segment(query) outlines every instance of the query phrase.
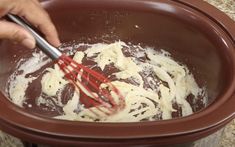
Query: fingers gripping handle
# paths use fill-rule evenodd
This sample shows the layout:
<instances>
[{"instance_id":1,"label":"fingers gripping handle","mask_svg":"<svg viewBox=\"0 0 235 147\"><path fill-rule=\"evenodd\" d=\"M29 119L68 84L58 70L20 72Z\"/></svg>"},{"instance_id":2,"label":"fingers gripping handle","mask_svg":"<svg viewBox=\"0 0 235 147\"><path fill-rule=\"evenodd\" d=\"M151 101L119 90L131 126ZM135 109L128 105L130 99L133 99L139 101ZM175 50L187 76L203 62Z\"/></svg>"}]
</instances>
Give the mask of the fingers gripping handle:
<instances>
[{"instance_id":1,"label":"fingers gripping handle","mask_svg":"<svg viewBox=\"0 0 235 147\"><path fill-rule=\"evenodd\" d=\"M11 14L7 14L6 17L8 20L13 22L21 26L31 33L33 37L34 37L36 41L36 45L46 54L52 59L55 60L59 58L62 54L59 50L51 45L40 35L35 31L31 25L26 22L21 18L15 15Z\"/></svg>"}]
</instances>

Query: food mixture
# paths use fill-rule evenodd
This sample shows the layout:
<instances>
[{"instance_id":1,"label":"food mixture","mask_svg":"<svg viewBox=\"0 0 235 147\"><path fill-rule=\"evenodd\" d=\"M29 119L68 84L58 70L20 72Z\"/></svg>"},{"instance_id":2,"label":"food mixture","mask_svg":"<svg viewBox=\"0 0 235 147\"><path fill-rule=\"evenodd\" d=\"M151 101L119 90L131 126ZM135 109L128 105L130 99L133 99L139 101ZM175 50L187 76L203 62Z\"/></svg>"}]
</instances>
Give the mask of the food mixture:
<instances>
[{"instance_id":1,"label":"food mixture","mask_svg":"<svg viewBox=\"0 0 235 147\"><path fill-rule=\"evenodd\" d=\"M207 103L207 95L204 87L199 87L192 74L186 66L177 62L171 57L170 53L163 50L158 50L148 47L143 47L136 45L127 44L121 41L119 41L109 44L100 43L96 44L80 44L76 45L76 50L68 45L61 48L77 62L83 64L91 69L103 74L111 81L113 85L117 87L125 99L125 105L124 109L113 115L107 115L97 110L97 107L84 107L79 100L81 94L81 90L77 89L65 79L64 75L58 65L51 64L51 60L46 57L42 52L35 52L31 58L20 60L16 71L9 79L9 85L7 91L12 102L19 106L37 113L44 114L59 119L82 121L115 122L135 122L147 120L162 120L185 116L192 114L202 108L201 106L205 107ZM92 113L92 111L99 113L99 115Z\"/></svg>"}]
</instances>

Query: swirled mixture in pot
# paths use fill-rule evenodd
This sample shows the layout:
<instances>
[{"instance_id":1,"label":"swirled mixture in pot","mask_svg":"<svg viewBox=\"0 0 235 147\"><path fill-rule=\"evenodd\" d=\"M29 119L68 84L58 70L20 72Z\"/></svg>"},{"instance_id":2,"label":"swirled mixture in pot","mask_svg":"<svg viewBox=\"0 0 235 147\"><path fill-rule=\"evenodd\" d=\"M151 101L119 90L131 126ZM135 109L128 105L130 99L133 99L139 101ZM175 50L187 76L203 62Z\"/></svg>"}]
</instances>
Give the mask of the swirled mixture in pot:
<instances>
[{"instance_id":1,"label":"swirled mixture in pot","mask_svg":"<svg viewBox=\"0 0 235 147\"><path fill-rule=\"evenodd\" d=\"M207 95L204 88L198 86L192 74L186 66L175 61L168 52L147 47L145 48L136 45L128 45L120 41L110 44L98 43L100 44L82 44L76 45L77 50L72 50L68 47L63 48L67 54L73 56L74 60L98 72L102 73L111 80L113 85L117 87L124 97L126 105L124 109L113 115L107 115L99 111L94 107L85 108L79 101L82 92L77 89L64 78L64 74L57 65L51 64L49 59L44 54L35 52L31 58L20 62L15 73L10 77L7 91L12 102L33 112L49 116L60 119L83 121L118 122L134 122L148 120L155 120L170 119L176 117L186 116L194 113L206 105L207 99ZM91 112L99 112L99 116Z\"/></svg>"}]
</instances>

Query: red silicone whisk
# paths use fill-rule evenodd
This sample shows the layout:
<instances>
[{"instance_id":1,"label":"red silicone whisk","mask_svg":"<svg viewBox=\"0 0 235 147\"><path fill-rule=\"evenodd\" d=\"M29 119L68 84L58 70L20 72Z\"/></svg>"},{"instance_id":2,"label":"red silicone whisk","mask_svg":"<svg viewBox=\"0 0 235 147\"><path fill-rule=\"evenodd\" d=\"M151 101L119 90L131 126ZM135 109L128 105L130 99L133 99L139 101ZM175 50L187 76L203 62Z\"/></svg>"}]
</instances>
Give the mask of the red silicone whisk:
<instances>
[{"instance_id":1,"label":"red silicone whisk","mask_svg":"<svg viewBox=\"0 0 235 147\"><path fill-rule=\"evenodd\" d=\"M35 30L32 26L19 17L11 14L7 14L7 19L12 21L20 25L29 31L34 37L36 41L37 46L60 66L61 69L64 73L66 78L78 89L80 89L80 102L86 106L84 107L96 107L100 111L106 114L111 114L116 112L121 109L125 106L124 98L120 92L109 80L99 73L84 66L78 63L69 57L62 53L56 48L51 45L42 37ZM105 110L101 108L102 106Z\"/></svg>"}]
</instances>

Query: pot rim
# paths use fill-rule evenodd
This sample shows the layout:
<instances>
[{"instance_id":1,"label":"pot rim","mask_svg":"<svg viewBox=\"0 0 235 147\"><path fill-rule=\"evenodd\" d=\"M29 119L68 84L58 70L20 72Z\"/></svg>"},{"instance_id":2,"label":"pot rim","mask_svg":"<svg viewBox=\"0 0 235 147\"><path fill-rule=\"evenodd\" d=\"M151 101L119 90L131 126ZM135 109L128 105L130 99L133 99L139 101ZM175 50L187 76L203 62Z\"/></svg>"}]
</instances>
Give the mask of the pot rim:
<instances>
[{"instance_id":1,"label":"pot rim","mask_svg":"<svg viewBox=\"0 0 235 147\"><path fill-rule=\"evenodd\" d=\"M235 26L235 21L233 20L228 16L224 13L213 6L202 0L197 1L193 0L176 0L176 1L188 6L198 11L208 17L215 22L226 32L228 36L230 36L233 41L235 47L235 30L233 26ZM222 18L224 19L221 19Z\"/></svg>"},{"instance_id":2,"label":"pot rim","mask_svg":"<svg viewBox=\"0 0 235 147\"><path fill-rule=\"evenodd\" d=\"M50 138L60 138L67 139L82 138L105 139L130 139L143 138L160 137L175 136L185 134L185 135L198 132L212 128L226 121L227 120L235 117L234 105L235 101L235 94L233 95L235 88L235 77L233 76L226 92L221 97L217 102L212 104L205 109L189 116L168 120L147 122L125 123L104 123L82 122L75 122L51 119L35 114L30 114L20 107L16 106L6 99L2 93L0 93L0 121L4 122L13 128L30 133L46 136ZM187 0L164 0L164 3L171 4L184 8L184 9L197 12L197 15L209 18L207 21L213 22L214 27L223 29L220 33L226 41L230 41L230 49L227 51L231 58L233 67L232 70L233 75L235 75L235 56L234 50L235 46L235 28L231 27L234 22L227 16L213 7L201 1ZM108 0L102 0L108 3L121 3L135 2L147 4L149 2L153 3L158 1L163 2L163 0L150 0L146 1L142 0L114 0L111 2ZM169 129L173 124L178 126L173 130ZM50 0L45 2L45 6L50 4ZM4 113L4 108L9 110L7 114ZM213 116L212 113L217 114L221 114L217 116ZM113 132L114 129L120 131ZM85 0L88 1L97 1L95 0ZM220 20L221 16L224 18ZM97 130L94 132L91 130ZM143 130L145 130L143 134ZM70 0L75 1L77 0Z\"/></svg>"}]
</instances>

